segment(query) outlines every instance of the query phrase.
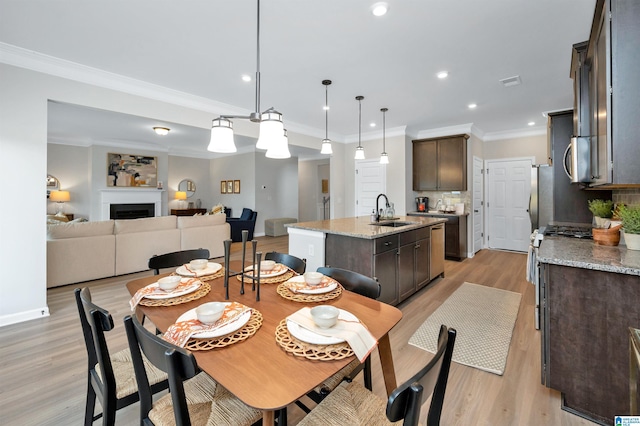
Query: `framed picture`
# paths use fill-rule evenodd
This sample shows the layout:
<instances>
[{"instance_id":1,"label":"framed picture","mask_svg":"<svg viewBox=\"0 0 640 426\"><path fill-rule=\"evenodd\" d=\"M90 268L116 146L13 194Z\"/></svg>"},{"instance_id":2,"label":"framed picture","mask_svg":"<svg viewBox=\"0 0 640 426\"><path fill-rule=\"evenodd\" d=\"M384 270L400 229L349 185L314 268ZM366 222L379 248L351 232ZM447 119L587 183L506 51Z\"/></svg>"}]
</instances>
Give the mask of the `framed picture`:
<instances>
[{"instance_id":1,"label":"framed picture","mask_svg":"<svg viewBox=\"0 0 640 426\"><path fill-rule=\"evenodd\" d=\"M107 153L107 187L156 187L158 183L157 180L157 157L141 155L137 155L113 153Z\"/></svg>"},{"instance_id":2,"label":"framed picture","mask_svg":"<svg viewBox=\"0 0 640 426\"><path fill-rule=\"evenodd\" d=\"M240 193L240 180L234 180L233 183L233 193Z\"/></svg>"},{"instance_id":3,"label":"framed picture","mask_svg":"<svg viewBox=\"0 0 640 426\"><path fill-rule=\"evenodd\" d=\"M233 180L227 180L227 191L225 191L229 194L232 194L233 192L233 188L234 188L233 184Z\"/></svg>"},{"instance_id":4,"label":"framed picture","mask_svg":"<svg viewBox=\"0 0 640 426\"><path fill-rule=\"evenodd\" d=\"M329 183L328 179L322 179L321 182L321 191L323 194L329 192Z\"/></svg>"},{"instance_id":5,"label":"framed picture","mask_svg":"<svg viewBox=\"0 0 640 426\"><path fill-rule=\"evenodd\" d=\"M227 189L227 182L225 181L221 181L220 186L220 192L223 194L225 194Z\"/></svg>"}]
</instances>

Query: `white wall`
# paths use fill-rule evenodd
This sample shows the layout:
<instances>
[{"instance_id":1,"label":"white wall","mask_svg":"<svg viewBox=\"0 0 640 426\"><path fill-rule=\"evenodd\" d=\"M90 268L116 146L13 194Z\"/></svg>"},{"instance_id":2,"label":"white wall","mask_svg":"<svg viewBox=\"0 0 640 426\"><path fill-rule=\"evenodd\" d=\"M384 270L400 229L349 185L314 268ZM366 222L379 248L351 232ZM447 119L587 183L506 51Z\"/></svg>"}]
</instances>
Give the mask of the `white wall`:
<instances>
[{"instance_id":1,"label":"white wall","mask_svg":"<svg viewBox=\"0 0 640 426\"><path fill-rule=\"evenodd\" d=\"M488 141L483 143L484 155L484 160L508 158L515 158L535 156L535 164L540 164L547 163L547 136L544 134L535 136Z\"/></svg>"},{"instance_id":2,"label":"white wall","mask_svg":"<svg viewBox=\"0 0 640 426\"><path fill-rule=\"evenodd\" d=\"M47 144L47 173L56 177L60 181L60 190L66 190L70 192L70 202L65 203L64 208L64 213L73 213L76 218L82 217L88 219L91 207L90 188L90 161L89 148L85 147L54 144ZM54 202L48 202L47 213L55 213L56 207Z\"/></svg>"},{"instance_id":3,"label":"white wall","mask_svg":"<svg viewBox=\"0 0 640 426\"><path fill-rule=\"evenodd\" d=\"M267 159L260 151L256 156L255 200L256 210L258 214L255 232L259 235L264 235L264 220L269 218L288 217L298 218L298 159L294 157L282 160Z\"/></svg>"},{"instance_id":4,"label":"white wall","mask_svg":"<svg viewBox=\"0 0 640 426\"><path fill-rule=\"evenodd\" d=\"M256 178L256 153L252 152L210 160L210 168L211 184L214 189L214 204L220 203L227 207L232 208L232 217L239 217L244 207L256 210L255 186ZM240 180L240 194L222 194L220 190L220 182L228 180Z\"/></svg>"},{"instance_id":5,"label":"white wall","mask_svg":"<svg viewBox=\"0 0 640 426\"><path fill-rule=\"evenodd\" d=\"M322 215L319 215L319 209L322 204L322 197L331 195L330 193L324 194L321 191L321 179L329 179L329 185L331 185L330 176L330 162L328 158L327 159L306 161L300 161L298 165L298 218L299 222L313 221L323 219Z\"/></svg>"},{"instance_id":6,"label":"white wall","mask_svg":"<svg viewBox=\"0 0 640 426\"><path fill-rule=\"evenodd\" d=\"M192 197L188 198L186 202L193 202L195 207L197 198L201 200L201 207L210 210L215 205L214 198L215 191L219 192L219 184L214 186L210 174L210 160L197 158L176 156L169 155L168 160L168 178L165 184L169 201L168 203L169 209L176 208L180 208L180 204L175 198L175 193L178 189L179 182L185 179L190 179L196 184L196 190Z\"/></svg>"}]
</instances>

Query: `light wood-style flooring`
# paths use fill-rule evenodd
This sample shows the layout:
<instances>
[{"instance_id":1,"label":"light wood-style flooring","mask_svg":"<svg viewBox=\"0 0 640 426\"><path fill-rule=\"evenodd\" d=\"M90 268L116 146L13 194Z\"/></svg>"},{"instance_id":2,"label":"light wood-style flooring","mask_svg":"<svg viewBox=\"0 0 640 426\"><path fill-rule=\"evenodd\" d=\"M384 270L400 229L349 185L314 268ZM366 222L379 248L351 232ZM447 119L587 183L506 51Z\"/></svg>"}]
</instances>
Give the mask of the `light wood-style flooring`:
<instances>
[{"instance_id":1,"label":"light wood-style flooring","mask_svg":"<svg viewBox=\"0 0 640 426\"><path fill-rule=\"evenodd\" d=\"M540 385L540 332L535 330L533 322L534 287L525 280L526 255L517 253L482 250L473 258L461 262L445 261L445 278L439 278L399 306L403 313L403 319L390 333L397 379L399 383L408 378L426 362L431 355L407 344L412 334L433 311L465 281L517 292L523 295L514 331L505 372L502 377L453 362L443 411L442 425L587 425L592 423L560 409L560 394ZM74 287L90 286L94 302L110 311L116 323L116 330L108 334L108 342L113 352L127 346L122 320L129 312L128 304L129 294L125 286L127 281L152 274L148 271L124 276L71 285L48 290L48 300L51 316L0 328L0 425L82 425L86 390L86 355L73 294ZM288 252L288 237L259 237L258 249L264 252L273 251ZM138 408L137 404L117 412L117 425L137 425ZM383 398L385 394L379 360L374 350L373 363L374 392ZM304 413L293 404L289 409L289 425L296 424ZM240 243L233 243L232 258L240 259Z\"/></svg>"}]
</instances>

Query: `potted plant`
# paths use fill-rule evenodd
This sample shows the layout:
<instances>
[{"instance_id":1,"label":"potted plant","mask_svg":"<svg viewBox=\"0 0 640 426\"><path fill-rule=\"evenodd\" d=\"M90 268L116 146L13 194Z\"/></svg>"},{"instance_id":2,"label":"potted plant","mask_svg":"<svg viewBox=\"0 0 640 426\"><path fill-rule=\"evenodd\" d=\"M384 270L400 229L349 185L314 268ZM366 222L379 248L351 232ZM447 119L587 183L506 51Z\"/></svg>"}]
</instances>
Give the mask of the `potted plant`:
<instances>
[{"instance_id":1,"label":"potted plant","mask_svg":"<svg viewBox=\"0 0 640 426\"><path fill-rule=\"evenodd\" d=\"M607 223L607 219L609 222L613 215L613 201L610 200L595 199L591 200L588 200L588 207L594 217L594 228L608 228Z\"/></svg>"},{"instance_id":2,"label":"potted plant","mask_svg":"<svg viewBox=\"0 0 640 426\"><path fill-rule=\"evenodd\" d=\"M640 250L640 205L634 206L620 206L618 213L622 221L622 228L624 239L628 249L635 250Z\"/></svg>"}]
</instances>

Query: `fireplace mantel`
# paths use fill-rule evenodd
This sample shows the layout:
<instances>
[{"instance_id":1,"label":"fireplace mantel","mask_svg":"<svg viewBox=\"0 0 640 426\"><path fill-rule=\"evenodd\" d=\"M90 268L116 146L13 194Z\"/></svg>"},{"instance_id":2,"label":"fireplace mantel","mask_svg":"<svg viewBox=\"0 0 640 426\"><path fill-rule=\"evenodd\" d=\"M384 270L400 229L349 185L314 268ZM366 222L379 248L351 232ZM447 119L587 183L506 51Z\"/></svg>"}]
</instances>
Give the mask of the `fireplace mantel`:
<instances>
[{"instance_id":1,"label":"fireplace mantel","mask_svg":"<svg viewBox=\"0 0 640 426\"><path fill-rule=\"evenodd\" d=\"M111 189L104 189L100 190L101 194L101 216L100 220L110 220L110 204L129 204L154 203L155 207L155 216L161 216L161 207L163 190L154 189L132 188L115 188Z\"/></svg>"}]
</instances>

